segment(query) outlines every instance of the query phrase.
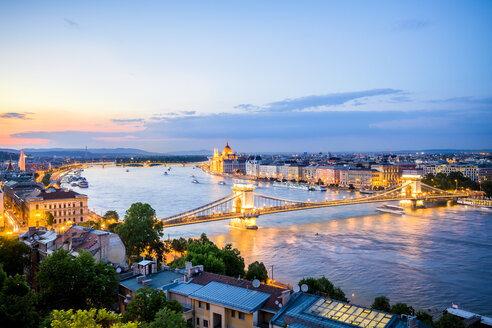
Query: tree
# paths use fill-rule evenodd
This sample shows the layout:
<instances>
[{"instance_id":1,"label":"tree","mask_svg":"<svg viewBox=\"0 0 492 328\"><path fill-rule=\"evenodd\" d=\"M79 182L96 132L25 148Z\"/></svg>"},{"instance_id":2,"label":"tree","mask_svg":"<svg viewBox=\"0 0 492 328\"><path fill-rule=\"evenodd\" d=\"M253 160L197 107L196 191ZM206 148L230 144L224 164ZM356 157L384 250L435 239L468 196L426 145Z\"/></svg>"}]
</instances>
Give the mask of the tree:
<instances>
[{"instance_id":1,"label":"tree","mask_svg":"<svg viewBox=\"0 0 492 328\"><path fill-rule=\"evenodd\" d=\"M124 317L126 321L135 320L146 322L151 322L155 319L157 312L165 307L167 303L167 301L164 290L158 289L154 289L144 286L137 291L134 296L132 301L128 305Z\"/></svg>"},{"instance_id":2,"label":"tree","mask_svg":"<svg viewBox=\"0 0 492 328\"><path fill-rule=\"evenodd\" d=\"M26 283L25 276L16 274L15 276L7 276L0 265L0 320L2 327L33 327L37 325L39 318L36 308L36 297L34 293Z\"/></svg>"},{"instance_id":3,"label":"tree","mask_svg":"<svg viewBox=\"0 0 492 328\"><path fill-rule=\"evenodd\" d=\"M420 311L419 310L416 314L418 320L430 326L433 326L433 319L431 315L426 312Z\"/></svg>"},{"instance_id":4,"label":"tree","mask_svg":"<svg viewBox=\"0 0 492 328\"><path fill-rule=\"evenodd\" d=\"M54 218L51 212L46 211L42 213L40 219L40 225L45 227L49 227L53 225L54 223Z\"/></svg>"},{"instance_id":5,"label":"tree","mask_svg":"<svg viewBox=\"0 0 492 328\"><path fill-rule=\"evenodd\" d=\"M104 328L108 327L115 328L137 328L140 326L135 322L122 323L122 315L110 312L105 309L100 309L78 310L75 313L73 309L67 310L53 310L50 327L55 328Z\"/></svg>"},{"instance_id":6,"label":"tree","mask_svg":"<svg viewBox=\"0 0 492 328\"><path fill-rule=\"evenodd\" d=\"M322 278L316 279L311 277L307 278L303 278L297 285L301 286L305 283L308 287L308 291L309 293L345 302L349 302L345 294L341 288L334 286L327 278L323 276Z\"/></svg>"},{"instance_id":7,"label":"tree","mask_svg":"<svg viewBox=\"0 0 492 328\"><path fill-rule=\"evenodd\" d=\"M372 309L388 312L392 311L391 310L390 301L388 297L384 296L379 296L375 298L373 303L371 306Z\"/></svg>"},{"instance_id":8,"label":"tree","mask_svg":"<svg viewBox=\"0 0 492 328\"><path fill-rule=\"evenodd\" d=\"M51 180L51 174L52 173L49 172L45 173L41 181L42 181L42 182L46 187L50 185L51 181L50 178Z\"/></svg>"},{"instance_id":9,"label":"tree","mask_svg":"<svg viewBox=\"0 0 492 328\"><path fill-rule=\"evenodd\" d=\"M166 307L166 308L171 310L177 313L181 313L180 314L183 312L183 308L181 304L176 300L171 300L167 302Z\"/></svg>"},{"instance_id":10,"label":"tree","mask_svg":"<svg viewBox=\"0 0 492 328\"><path fill-rule=\"evenodd\" d=\"M481 185L482 190L484 191L487 197L492 197L492 181L486 181L481 184Z\"/></svg>"},{"instance_id":11,"label":"tree","mask_svg":"<svg viewBox=\"0 0 492 328\"><path fill-rule=\"evenodd\" d=\"M249 263L248 269L246 273L246 279L250 280L257 279L263 282L266 282L268 278L268 272L263 262L260 262L256 261L250 264Z\"/></svg>"},{"instance_id":12,"label":"tree","mask_svg":"<svg viewBox=\"0 0 492 328\"><path fill-rule=\"evenodd\" d=\"M451 314L447 313L440 318L434 324L436 328L465 328L465 325L461 319Z\"/></svg>"},{"instance_id":13,"label":"tree","mask_svg":"<svg viewBox=\"0 0 492 328\"><path fill-rule=\"evenodd\" d=\"M113 210L108 210L103 216L104 219L109 220L113 220L117 221L119 220L119 216L117 212Z\"/></svg>"},{"instance_id":14,"label":"tree","mask_svg":"<svg viewBox=\"0 0 492 328\"><path fill-rule=\"evenodd\" d=\"M238 277L239 275L244 276L244 269L245 265L244 262L244 258L240 256L240 251L236 248L232 248L232 244L226 244L222 250L222 260L225 266L225 273L227 276Z\"/></svg>"},{"instance_id":15,"label":"tree","mask_svg":"<svg viewBox=\"0 0 492 328\"><path fill-rule=\"evenodd\" d=\"M409 315L415 315L415 310L410 306L404 303L396 303L391 307L391 311L389 312L400 315L404 314Z\"/></svg>"},{"instance_id":16,"label":"tree","mask_svg":"<svg viewBox=\"0 0 492 328\"><path fill-rule=\"evenodd\" d=\"M187 324L183 317L182 313L174 311L167 307L158 312L156 315L156 319L145 327L152 328L187 328Z\"/></svg>"},{"instance_id":17,"label":"tree","mask_svg":"<svg viewBox=\"0 0 492 328\"><path fill-rule=\"evenodd\" d=\"M187 243L186 239L182 237L178 238L180 239L173 239L171 243L171 247L174 251L179 253L182 254L186 251Z\"/></svg>"},{"instance_id":18,"label":"tree","mask_svg":"<svg viewBox=\"0 0 492 328\"><path fill-rule=\"evenodd\" d=\"M113 302L113 296L119 284L119 280L115 270L111 265L103 262L96 262L89 252L81 250L78 257L74 258L66 250L57 250L41 262L37 276L38 284L40 289L39 296L41 305L44 306L44 310L61 309L86 309L92 307L102 308L111 306Z\"/></svg>"},{"instance_id":19,"label":"tree","mask_svg":"<svg viewBox=\"0 0 492 328\"><path fill-rule=\"evenodd\" d=\"M127 254L129 257L142 255L145 252L150 255L154 255L160 258L164 250L163 244L160 239L163 235L163 223L155 218L155 210L148 204L138 202L131 205L131 207L126 211L124 223L117 225L115 230L125 245Z\"/></svg>"},{"instance_id":20,"label":"tree","mask_svg":"<svg viewBox=\"0 0 492 328\"><path fill-rule=\"evenodd\" d=\"M5 271L7 275L11 276L17 274L22 274L24 271L24 267L28 265L30 261L29 259L30 249L25 243L21 242L16 238L10 237L4 237L0 236L0 264L2 264Z\"/></svg>"}]
</instances>

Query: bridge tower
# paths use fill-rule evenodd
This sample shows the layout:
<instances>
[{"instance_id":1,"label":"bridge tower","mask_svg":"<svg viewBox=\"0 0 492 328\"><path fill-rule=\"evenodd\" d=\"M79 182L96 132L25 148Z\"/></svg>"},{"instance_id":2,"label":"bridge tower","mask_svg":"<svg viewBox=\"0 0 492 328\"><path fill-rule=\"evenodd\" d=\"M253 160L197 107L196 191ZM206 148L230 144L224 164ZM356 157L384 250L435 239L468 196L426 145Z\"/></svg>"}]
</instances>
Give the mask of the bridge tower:
<instances>
[{"instance_id":1,"label":"bridge tower","mask_svg":"<svg viewBox=\"0 0 492 328\"><path fill-rule=\"evenodd\" d=\"M401 178L402 185L407 185L401 189L401 197L409 197L416 198L422 195L421 182L422 176L417 174L403 174ZM406 206L410 206L414 207L423 205L423 201L415 199L416 200L401 200L400 205Z\"/></svg>"},{"instance_id":2,"label":"bridge tower","mask_svg":"<svg viewBox=\"0 0 492 328\"><path fill-rule=\"evenodd\" d=\"M231 211L238 213L238 217L230 220L230 225L238 228L253 229L257 229L256 220L257 216L254 201L254 192L255 186L251 184L234 184L232 188L234 195L238 196L233 202L233 210Z\"/></svg>"}]
</instances>

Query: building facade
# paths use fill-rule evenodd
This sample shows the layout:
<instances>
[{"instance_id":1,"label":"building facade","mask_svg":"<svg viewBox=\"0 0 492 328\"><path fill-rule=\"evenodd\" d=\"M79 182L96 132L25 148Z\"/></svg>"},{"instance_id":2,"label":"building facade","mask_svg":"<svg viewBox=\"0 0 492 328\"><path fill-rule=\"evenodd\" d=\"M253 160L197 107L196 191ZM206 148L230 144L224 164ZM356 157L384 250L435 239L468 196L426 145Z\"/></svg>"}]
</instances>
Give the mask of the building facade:
<instances>
[{"instance_id":1,"label":"building facade","mask_svg":"<svg viewBox=\"0 0 492 328\"><path fill-rule=\"evenodd\" d=\"M448 174L454 172L460 172L466 177L478 183L480 174L479 173L479 168L477 165L461 164L442 164L440 165L424 165L423 170L424 175L431 174L435 175L441 173Z\"/></svg>"},{"instance_id":2,"label":"building facade","mask_svg":"<svg viewBox=\"0 0 492 328\"><path fill-rule=\"evenodd\" d=\"M231 174L235 173L239 173L246 174L246 159L237 156L237 154L233 152L227 142L226 146L223 149L222 153L218 153L218 149L214 149L214 154L209 163L211 172L219 174L226 173Z\"/></svg>"}]
</instances>

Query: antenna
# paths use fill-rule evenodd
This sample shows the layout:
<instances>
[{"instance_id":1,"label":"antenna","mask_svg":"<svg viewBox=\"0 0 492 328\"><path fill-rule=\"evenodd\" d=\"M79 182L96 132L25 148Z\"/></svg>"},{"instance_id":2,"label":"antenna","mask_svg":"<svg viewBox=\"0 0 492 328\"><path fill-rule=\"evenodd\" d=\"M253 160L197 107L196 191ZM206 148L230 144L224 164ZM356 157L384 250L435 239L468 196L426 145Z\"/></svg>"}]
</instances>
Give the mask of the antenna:
<instances>
[{"instance_id":1,"label":"antenna","mask_svg":"<svg viewBox=\"0 0 492 328\"><path fill-rule=\"evenodd\" d=\"M303 292L307 292L308 290L308 286L306 284L302 284L301 287L301 291Z\"/></svg>"},{"instance_id":2,"label":"antenna","mask_svg":"<svg viewBox=\"0 0 492 328\"><path fill-rule=\"evenodd\" d=\"M252 283L252 284L254 288L258 288L260 285L261 284L259 280L258 279L254 279Z\"/></svg>"}]
</instances>

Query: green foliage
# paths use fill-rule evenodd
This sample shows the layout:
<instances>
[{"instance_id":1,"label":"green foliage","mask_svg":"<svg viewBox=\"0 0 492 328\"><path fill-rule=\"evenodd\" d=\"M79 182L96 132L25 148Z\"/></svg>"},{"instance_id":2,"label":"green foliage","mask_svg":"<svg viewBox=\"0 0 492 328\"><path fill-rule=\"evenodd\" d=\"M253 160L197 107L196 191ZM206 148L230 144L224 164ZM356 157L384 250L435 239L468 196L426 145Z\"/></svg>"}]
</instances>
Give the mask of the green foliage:
<instances>
[{"instance_id":1,"label":"green foliage","mask_svg":"<svg viewBox=\"0 0 492 328\"><path fill-rule=\"evenodd\" d=\"M66 310L53 310L51 318L51 328L103 328L109 327L114 328L135 328L139 327L139 324L135 322L122 323L122 315L113 313L105 309L93 309L86 310L77 310L75 313L72 309Z\"/></svg>"},{"instance_id":2,"label":"green foliage","mask_svg":"<svg viewBox=\"0 0 492 328\"><path fill-rule=\"evenodd\" d=\"M2 327L35 327L40 319L36 310L36 297L34 293L27 284L23 275L7 276L0 265L0 322Z\"/></svg>"},{"instance_id":3,"label":"green foliage","mask_svg":"<svg viewBox=\"0 0 492 328\"><path fill-rule=\"evenodd\" d=\"M481 184L481 188L485 193L487 197L492 197L492 181L486 181Z\"/></svg>"},{"instance_id":4,"label":"green foliage","mask_svg":"<svg viewBox=\"0 0 492 328\"><path fill-rule=\"evenodd\" d=\"M224 248L220 249L212 242L208 238L204 233L199 239L188 241L187 248L187 253L183 260L191 262L194 265L203 265L205 271L236 277L240 275L244 277L244 260L240 255L240 251L234 247L233 249L231 244L227 244Z\"/></svg>"},{"instance_id":5,"label":"green foliage","mask_svg":"<svg viewBox=\"0 0 492 328\"><path fill-rule=\"evenodd\" d=\"M415 310L410 306L404 303L396 303L391 307L391 311L389 312L400 315L404 314L409 315L415 315Z\"/></svg>"},{"instance_id":6,"label":"green foliage","mask_svg":"<svg viewBox=\"0 0 492 328\"><path fill-rule=\"evenodd\" d=\"M430 326L434 325L433 324L433 319L431 315L426 312L420 311L419 310L416 314L418 320Z\"/></svg>"},{"instance_id":7,"label":"green foliage","mask_svg":"<svg viewBox=\"0 0 492 328\"><path fill-rule=\"evenodd\" d=\"M245 278L249 280L257 279L263 282L266 282L268 278L268 272L263 262L261 262L255 261L248 266L248 269L246 273Z\"/></svg>"},{"instance_id":8,"label":"green foliage","mask_svg":"<svg viewBox=\"0 0 492 328\"><path fill-rule=\"evenodd\" d=\"M438 320L433 325L437 328L465 328L465 325L461 319L453 315L446 313Z\"/></svg>"},{"instance_id":9,"label":"green foliage","mask_svg":"<svg viewBox=\"0 0 492 328\"><path fill-rule=\"evenodd\" d=\"M422 180L422 182L429 185L440 189L447 190L455 190L456 186L460 189L466 189L479 190L479 184L466 177L460 172L452 172L448 174L442 173L438 173L434 176L433 174L427 174Z\"/></svg>"},{"instance_id":10,"label":"green foliage","mask_svg":"<svg viewBox=\"0 0 492 328\"><path fill-rule=\"evenodd\" d=\"M308 293L319 295L323 297L329 298L345 302L349 302L345 294L339 287L336 287L324 276L318 279L310 277L308 278L304 278L297 284L300 286L304 284L308 285Z\"/></svg>"},{"instance_id":11,"label":"green foliage","mask_svg":"<svg viewBox=\"0 0 492 328\"><path fill-rule=\"evenodd\" d=\"M14 237L4 237L0 236L0 264L2 264L5 272L8 275L22 274L24 271L24 267L29 264L30 260L29 261L30 248L25 244Z\"/></svg>"},{"instance_id":12,"label":"green foliage","mask_svg":"<svg viewBox=\"0 0 492 328\"><path fill-rule=\"evenodd\" d=\"M118 221L119 220L119 216L117 212L113 210L109 210L104 214L103 218L107 220L114 220Z\"/></svg>"},{"instance_id":13,"label":"green foliage","mask_svg":"<svg viewBox=\"0 0 492 328\"><path fill-rule=\"evenodd\" d=\"M45 173L41 181L46 187L49 186L51 181L50 181L52 173L50 172L46 172L48 173Z\"/></svg>"},{"instance_id":14,"label":"green foliage","mask_svg":"<svg viewBox=\"0 0 492 328\"><path fill-rule=\"evenodd\" d=\"M185 261L186 263L185 257L179 257L172 261L169 265L171 269L181 268L185 266Z\"/></svg>"},{"instance_id":15,"label":"green foliage","mask_svg":"<svg viewBox=\"0 0 492 328\"><path fill-rule=\"evenodd\" d=\"M384 296L379 296L375 298L373 303L371 306L373 309L382 311L389 312L391 311L390 301L388 297Z\"/></svg>"},{"instance_id":16,"label":"green foliage","mask_svg":"<svg viewBox=\"0 0 492 328\"><path fill-rule=\"evenodd\" d=\"M185 238L181 237L178 239L173 239L170 246L171 246L171 249L178 253L183 254L186 250L187 246L187 242Z\"/></svg>"},{"instance_id":17,"label":"green foliage","mask_svg":"<svg viewBox=\"0 0 492 328\"><path fill-rule=\"evenodd\" d=\"M132 301L128 305L125 312L124 317L126 321L137 320L142 322L146 322L150 323L155 319L157 312L165 307L167 303L167 301L164 290L158 289L153 289L146 286L139 289L135 294Z\"/></svg>"},{"instance_id":18,"label":"green foliage","mask_svg":"<svg viewBox=\"0 0 492 328\"><path fill-rule=\"evenodd\" d=\"M167 307L158 312L154 321L144 327L153 328L187 328L187 324L185 321L181 312L177 312Z\"/></svg>"},{"instance_id":19,"label":"green foliage","mask_svg":"<svg viewBox=\"0 0 492 328\"><path fill-rule=\"evenodd\" d=\"M54 218L51 212L46 211L41 214L40 225L45 227L49 227L53 225L54 223Z\"/></svg>"},{"instance_id":20,"label":"green foliage","mask_svg":"<svg viewBox=\"0 0 492 328\"><path fill-rule=\"evenodd\" d=\"M155 218L155 210L148 204L138 202L131 205L131 207L126 211L124 223L118 224L115 228L115 232L119 235L125 246L128 257L134 256L138 256L145 252L151 255L161 258L164 251L164 246L160 239L163 235L163 223Z\"/></svg>"},{"instance_id":21,"label":"green foliage","mask_svg":"<svg viewBox=\"0 0 492 328\"><path fill-rule=\"evenodd\" d=\"M80 251L79 256L74 259L66 250L58 250L41 262L37 276L38 283L40 288L39 296L44 310L61 309L86 309L92 307L98 308L109 307L112 305L114 293L118 286L119 280L114 268L110 265L103 262L96 262L90 253L84 251Z\"/></svg>"},{"instance_id":22,"label":"green foliage","mask_svg":"<svg viewBox=\"0 0 492 328\"><path fill-rule=\"evenodd\" d=\"M171 300L167 302L166 307L167 308L170 310L180 314L182 314L183 308L181 304L176 300Z\"/></svg>"}]
</instances>

